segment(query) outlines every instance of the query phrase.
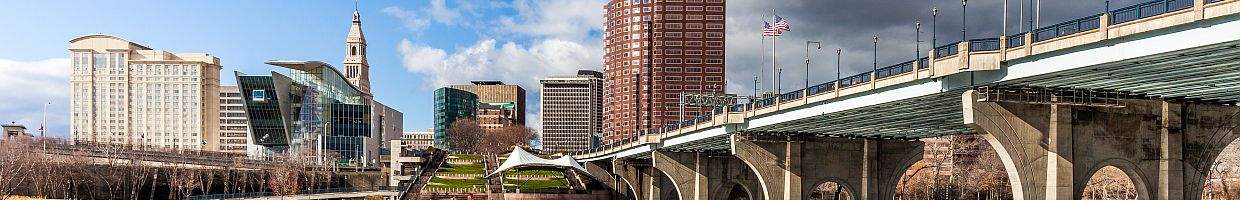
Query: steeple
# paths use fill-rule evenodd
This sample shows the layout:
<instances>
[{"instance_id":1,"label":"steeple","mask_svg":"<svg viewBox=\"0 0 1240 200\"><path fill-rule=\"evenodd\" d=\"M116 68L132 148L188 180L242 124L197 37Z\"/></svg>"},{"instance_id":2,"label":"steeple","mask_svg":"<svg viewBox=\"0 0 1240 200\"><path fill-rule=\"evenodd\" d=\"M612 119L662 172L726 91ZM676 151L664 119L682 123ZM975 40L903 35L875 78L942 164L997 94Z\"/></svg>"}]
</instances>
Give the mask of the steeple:
<instances>
[{"instance_id":1,"label":"steeple","mask_svg":"<svg viewBox=\"0 0 1240 200\"><path fill-rule=\"evenodd\" d=\"M366 56L366 42L361 27L360 12L355 8L353 14L352 23L346 38L346 55L343 62L345 77L350 83L356 86L364 92L370 94L369 67Z\"/></svg>"}]
</instances>

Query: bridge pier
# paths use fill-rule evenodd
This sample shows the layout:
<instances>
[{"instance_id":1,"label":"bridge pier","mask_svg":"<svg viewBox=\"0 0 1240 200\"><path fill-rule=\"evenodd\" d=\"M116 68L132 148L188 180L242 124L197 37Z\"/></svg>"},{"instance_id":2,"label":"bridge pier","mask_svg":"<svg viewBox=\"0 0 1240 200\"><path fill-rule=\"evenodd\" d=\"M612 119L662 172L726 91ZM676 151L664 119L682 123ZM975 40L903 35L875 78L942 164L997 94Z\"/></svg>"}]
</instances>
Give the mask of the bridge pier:
<instances>
[{"instance_id":1,"label":"bridge pier","mask_svg":"<svg viewBox=\"0 0 1240 200\"><path fill-rule=\"evenodd\" d=\"M923 144L918 141L908 141L809 137L805 138L782 136L747 136L734 139L734 154L752 168L761 183L763 193L754 195L758 199L805 199L810 197L817 186L830 182L842 185L844 190L858 199L890 199L894 197L895 189L901 175L912 165L922 158Z\"/></svg>"},{"instance_id":2,"label":"bridge pier","mask_svg":"<svg viewBox=\"0 0 1240 200\"><path fill-rule=\"evenodd\" d=\"M964 122L981 133L996 150L1006 169L1015 199L1080 199L1089 180L1099 169L1110 165L1119 169L1131 179L1137 191L1138 199L1200 199L1204 182L1215 159L1228 144L1237 138L1236 127L1239 122L1240 107L1233 106L1130 99L1120 101L1120 106L1097 106L1003 102L979 102L971 90L963 95Z\"/></svg>"},{"instance_id":3,"label":"bridge pier","mask_svg":"<svg viewBox=\"0 0 1240 200\"><path fill-rule=\"evenodd\" d=\"M669 179L673 188L679 196L678 199L683 200L704 200L709 199L709 192L706 187L709 180L706 176L705 166L702 165L702 153L696 152L687 153L679 152L653 151L652 158L653 167Z\"/></svg>"}]
</instances>

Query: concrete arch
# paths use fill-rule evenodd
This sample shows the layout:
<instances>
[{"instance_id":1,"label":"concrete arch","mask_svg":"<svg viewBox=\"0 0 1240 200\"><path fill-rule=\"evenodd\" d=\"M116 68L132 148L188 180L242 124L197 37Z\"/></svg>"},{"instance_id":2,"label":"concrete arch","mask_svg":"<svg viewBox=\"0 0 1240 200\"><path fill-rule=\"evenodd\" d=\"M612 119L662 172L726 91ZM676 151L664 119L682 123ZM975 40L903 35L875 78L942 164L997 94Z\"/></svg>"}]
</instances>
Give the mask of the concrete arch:
<instances>
[{"instance_id":1,"label":"concrete arch","mask_svg":"<svg viewBox=\"0 0 1240 200\"><path fill-rule=\"evenodd\" d=\"M733 191L739 188L742 191L746 193L746 197L751 200L757 200L754 193L752 189L738 181L732 179L732 181L725 182L728 183L717 188L715 194L723 194L715 196L714 200L731 200L730 197L733 196Z\"/></svg>"},{"instance_id":2,"label":"concrete arch","mask_svg":"<svg viewBox=\"0 0 1240 200\"><path fill-rule=\"evenodd\" d=\"M670 181L671 181L673 190L669 190L674 192L676 194L671 196L676 199L685 200L685 199L681 197L685 194L681 189L676 183L679 183L672 175L667 173L662 170L658 170L656 169L653 171L658 171L660 172L657 174L662 174L664 179L665 178ZM662 199L669 199L668 197L661 195L659 196L663 196ZM650 184L657 184L660 182L654 182Z\"/></svg>"},{"instance_id":3,"label":"concrete arch","mask_svg":"<svg viewBox=\"0 0 1240 200\"><path fill-rule=\"evenodd\" d=\"M820 186L830 183L834 183L840 185L843 193L848 194L848 196L855 200L859 200L860 197L854 188L857 188L843 179L835 177L829 177L831 178L826 178L819 182L812 185L813 189L808 191L807 195L805 197L806 199L810 199Z\"/></svg>"},{"instance_id":4,"label":"concrete arch","mask_svg":"<svg viewBox=\"0 0 1240 200\"><path fill-rule=\"evenodd\" d=\"M1131 182L1137 194L1137 200L1147 200L1152 199L1153 194L1150 190L1147 183L1148 177L1141 173L1137 165L1131 161L1115 158L1104 160L1091 167L1087 172L1084 181L1078 184L1079 186L1075 188L1074 197L1076 199L1080 199L1083 197L1085 188L1088 187L1088 183L1098 172L1107 167L1112 167L1122 172Z\"/></svg>"}]
</instances>

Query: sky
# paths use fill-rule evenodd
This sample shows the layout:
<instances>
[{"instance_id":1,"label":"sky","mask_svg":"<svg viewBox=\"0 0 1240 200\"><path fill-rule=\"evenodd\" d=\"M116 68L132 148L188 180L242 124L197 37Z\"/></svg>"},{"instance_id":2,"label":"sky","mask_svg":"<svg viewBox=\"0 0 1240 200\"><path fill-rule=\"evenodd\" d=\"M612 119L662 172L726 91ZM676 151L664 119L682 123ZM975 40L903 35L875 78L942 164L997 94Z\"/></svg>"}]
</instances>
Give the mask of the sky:
<instances>
[{"instance_id":1,"label":"sky","mask_svg":"<svg viewBox=\"0 0 1240 200\"><path fill-rule=\"evenodd\" d=\"M81 35L110 34L160 50L210 53L222 59L222 85L235 85L234 70L249 74L286 73L284 69L263 64L266 60L319 60L340 67L345 53L344 41L355 6L355 1L252 1L230 0L204 1L89 1L85 0L43 1L0 0L0 92L0 122L18 122L36 130L43 117L43 107L46 103L48 135L64 137L68 135L68 41ZM356 2L367 41L374 98L404 113L404 130L425 130L433 125L433 89L452 84L466 84L471 80L498 80L523 86L527 91L527 125L538 126L538 80L547 76L571 75L578 69L602 70L602 0L446 0L388 1L363 0ZM792 29L776 41L777 64L784 69L783 88L802 88L807 74L812 84L835 80L834 49L842 49L841 73L847 76L871 70L875 59L879 68L911 60L931 48L931 34L940 45L961 40L961 21L966 21L968 38L990 38L1005 34L1003 0L974 0L967 3L967 15L961 12L961 1L937 0L878 1L874 0L727 0L726 13L726 73L729 93L752 94L754 76L770 77L771 39L760 40L761 21L768 20L772 11L789 21ZM1045 26L1102 12L1107 7L1103 0L1042 0L1039 24ZM1008 1L1007 34L1014 34L1031 26L1019 17L1022 1ZM823 41L822 50L810 50L811 67L804 69L806 40ZM1135 0L1109 1L1113 9L1139 2ZM921 43L916 42L915 22L921 21ZM930 9L939 7L939 16L932 19ZM880 38L875 50L872 36Z\"/></svg>"}]
</instances>

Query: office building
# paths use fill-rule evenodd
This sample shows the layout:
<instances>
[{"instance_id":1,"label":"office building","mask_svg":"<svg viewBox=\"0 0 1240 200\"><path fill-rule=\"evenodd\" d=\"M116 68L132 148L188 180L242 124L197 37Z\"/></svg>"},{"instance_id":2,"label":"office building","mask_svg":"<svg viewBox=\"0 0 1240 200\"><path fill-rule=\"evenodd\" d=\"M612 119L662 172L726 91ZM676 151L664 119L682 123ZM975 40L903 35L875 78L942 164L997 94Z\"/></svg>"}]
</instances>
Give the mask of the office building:
<instances>
[{"instance_id":1,"label":"office building","mask_svg":"<svg viewBox=\"0 0 1240 200\"><path fill-rule=\"evenodd\" d=\"M477 108L477 121L479 126L486 131L493 131L500 130L506 127L518 125L516 115L516 109L514 109L515 104L511 103L480 103Z\"/></svg>"},{"instance_id":2,"label":"office building","mask_svg":"<svg viewBox=\"0 0 1240 200\"><path fill-rule=\"evenodd\" d=\"M588 70L581 70L574 76L555 76L546 78L540 81L542 94L540 99L542 124L541 141L543 151L553 153L570 152L584 150L597 146L600 141L603 131L603 76L600 72Z\"/></svg>"},{"instance_id":3,"label":"office building","mask_svg":"<svg viewBox=\"0 0 1240 200\"><path fill-rule=\"evenodd\" d=\"M255 145L261 145L275 153L307 151L321 152L338 156L341 162L352 164L367 160L368 153L378 153L366 150L366 142L372 135L371 116L371 103L368 96L346 81L339 71L325 63L314 61L269 61L268 64L292 69L288 76L273 71L270 75L247 75L236 71L237 79L245 104Z\"/></svg>"},{"instance_id":4,"label":"office building","mask_svg":"<svg viewBox=\"0 0 1240 200\"><path fill-rule=\"evenodd\" d=\"M404 148L415 149L426 149L434 146L435 139L434 134L434 129L428 129L424 131L408 131L403 133L401 138L399 142L400 146Z\"/></svg>"},{"instance_id":5,"label":"office building","mask_svg":"<svg viewBox=\"0 0 1240 200\"><path fill-rule=\"evenodd\" d=\"M525 105L526 107L525 97L526 91L521 87L517 85L508 85L498 81L471 81L472 85L453 85L449 87L462 90L478 95L478 103L495 105L504 104L512 104L510 105L501 105L504 107L514 109L510 113L518 125L525 125Z\"/></svg>"},{"instance_id":6,"label":"office building","mask_svg":"<svg viewBox=\"0 0 1240 200\"><path fill-rule=\"evenodd\" d=\"M220 98L219 141L220 146L219 151L224 152L245 154L253 150L248 147L253 144L249 140L250 136L248 126L249 122L244 107L245 106L240 89L236 86L220 86Z\"/></svg>"},{"instance_id":7,"label":"office building","mask_svg":"<svg viewBox=\"0 0 1240 200\"><path fill-rule=\"evenodd\" d=\"M435 146L441 148L446 148L446 132L453 122L460 119L473 119L477 117L476 110L479 103L478 95L468 91L448 87L444 87L436 90L434 94L434 134Z\"/></svg>"},{"instance_id":8,"label":"office building","mask_svg":"<svg viewBox=\"0 0 1240 200\"><path fill-rule=\"evenodd\" d=\"M684 114L678 111L679 93L724 93L725 80L724 66L725 0L688 0L650 1L610 0L604 7L604 37L605 107L604 135L607 141L620 140L664 125L673 124L683 115L691 117L708 112L709 108L688 108Z\"/></svg>"},{"instance_id":9,"label":"office building","mask_svg":"<svg viewBox=\"0 0 1240 200\"><path fill-rule=\"evenodd\" d=\"M88 35L72 39L68 49L71 53L70 100L70 136L75 140L132 145L153 145L172 148L218 150L219 146L219 81L220 59L205 53L176 53L154 49L118 37L106 35Z\"/></svg>"}]
</instances>

